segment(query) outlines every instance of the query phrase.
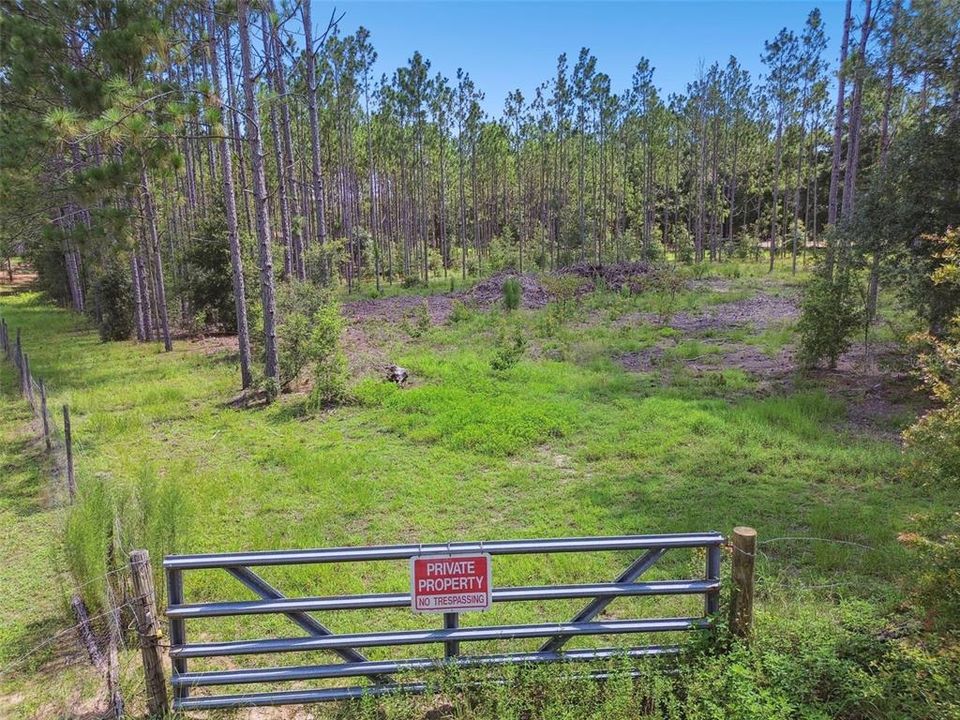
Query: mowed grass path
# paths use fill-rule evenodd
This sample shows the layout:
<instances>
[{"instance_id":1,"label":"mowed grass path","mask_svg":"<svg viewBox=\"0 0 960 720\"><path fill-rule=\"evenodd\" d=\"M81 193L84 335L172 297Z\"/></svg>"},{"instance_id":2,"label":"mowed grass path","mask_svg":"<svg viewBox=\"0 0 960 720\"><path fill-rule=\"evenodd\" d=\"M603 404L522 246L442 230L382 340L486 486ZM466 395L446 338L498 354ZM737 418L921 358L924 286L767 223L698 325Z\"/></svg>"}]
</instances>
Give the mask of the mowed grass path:
<instances>
[{"instance_id":1,"label":"mowed grass path","mask_svg":"<svg viewBox=\"0 0 960 720\"><path fill-rule=\"evenodd\" d=\"M957 500L954 494L898 482L899 447L844 431L845 406L813 387L782 396L759 397L743 374L717 372L663 382L656 374L628 373L614 359L615 351L652 345L663 331L640 323L617 328L585 325L567 333L562 361L533 351L513 369L497 374L488 367L496 335L511 323L536 335L546 311L476 313L459 323L433 328L417 339L390 335L384 351L413 373L413 386L401 390L376 378L358 379L356 404L316 413L306 412L303 398L287 398L265 409L233 409L224 403L237 391L238 373L229 353L206 354L194 343L179 341L168 355L152 344L101 343L82 319L45 304L34 294L0 295L0 313L12 328L21 328L34 373L49 380L52 407L68 402L73 412L79 487L172 483L182 491L183 505L177 509L179 551L202 552L369 544L712 530L728 532L737 523L755 526L766 543L760 562L760 613L816 608L828 613L840 597L862 597L895 604L909 582L910 554L897 541L898 532L916 529L912 516ZM42 455L23 427L29 418L8 363L0 368L0 534L4 555L0 576L0 660L16 658L64 621L59 511L47 508ZM406 565L399 563L351 568L284 568L266 574L290 595L401 591L408 585ZM627 561L625 557L557 556L498 560L494 581L498 585L610 579ZM190 632L205 638L298 633L281 619L220 620ZM400 611L373 616L346 612L329 622L338 631L422 626L424 619ZM467 623L563 619L577 603L501 608ZM188 574L188 600L248 598L222 573ZM680 556L651 571L651 577L689 576L702 570L702 559ZM639 611L682 611L682 601L642 605Z\"/></svg>"}]
</instances>

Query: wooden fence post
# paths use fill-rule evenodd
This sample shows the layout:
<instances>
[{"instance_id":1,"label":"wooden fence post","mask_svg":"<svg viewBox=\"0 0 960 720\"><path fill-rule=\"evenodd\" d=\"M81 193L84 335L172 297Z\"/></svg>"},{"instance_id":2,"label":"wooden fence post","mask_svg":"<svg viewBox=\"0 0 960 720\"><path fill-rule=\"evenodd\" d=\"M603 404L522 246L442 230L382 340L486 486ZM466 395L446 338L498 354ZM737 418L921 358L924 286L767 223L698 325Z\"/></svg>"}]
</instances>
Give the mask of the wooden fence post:
<instances>
[{"instance_id":1,"label":"wooden fence post","mask_svg":"<svg viewBox=\"0 0 960 720\"><path fill-rule=\"evenodd\" d=\"M729 624L732 634L737 637L748 638L752 630L753 616L756 542L757 534L755 529L741 526L734 528L732 539L733 556L731 577L732 581Z\"/></svg>"},{"instance_id":2,"label":"wooden fence post","mask_svg":"<svg viewBox=\"0 0 960 720\"><path fill-rule=\"evenodd\" d=\"M29 357L27 353L23 353L23 363L24 367L23 371L24 377L24 383L26 390L25 394L28 401L31 406L31 408L35 413L35 401L33 391L33 382L31 370L30 371Z\"/></svg>"},{"instance_id":3,"label":"wooden fence post","mask_svg":"<svg viewBox=\"0 0 960 720\"><path fill-rule=\"evenodd\" d=\"M24 393L23 370L22 353L21 330L19 327L16 334L16 341L14 355L14 362L18 370L18 378L20 393L22 397Z\"/></svg>"},{"instance_id":4,"label":"wooden fence post","mask_svg":"<svg viewBox=\"0 0 960 720\"><path fill-rule=\"evenodd\" d=\"M63 408L64 432L66 455L67 486L70 499L74 500L76 496L76 485L74 473L71 425L70 420L69 406L64 403Z\"/></svg>"},{"instance_id":5,"label":"wooden fence post","mask_svg":"<svg viewBox=\"0 0 960 720\"><path fill-rule=\"evenodd\" d=\"M41 377L38 382L39 386L41 404L40 411L42 422L43 434L46 450L50 452L51 448L50 430L47 406L47 397L44 383Z\"/></svg>"},{"instance_id":6,"label":"wooden fence post","mask_svg":"<svg viewBox=\"0 0 960 720\"><path fill-rule=\"evenodd\" d=\"M139 638L146 684L148 709L152 717L164 717L169 713L169 709L160 644L162 633L156 604L153 579L148 552L144 550L135 550L130 553L129 558L134 595L132 602Z\"/></svg>"}]
</instances>

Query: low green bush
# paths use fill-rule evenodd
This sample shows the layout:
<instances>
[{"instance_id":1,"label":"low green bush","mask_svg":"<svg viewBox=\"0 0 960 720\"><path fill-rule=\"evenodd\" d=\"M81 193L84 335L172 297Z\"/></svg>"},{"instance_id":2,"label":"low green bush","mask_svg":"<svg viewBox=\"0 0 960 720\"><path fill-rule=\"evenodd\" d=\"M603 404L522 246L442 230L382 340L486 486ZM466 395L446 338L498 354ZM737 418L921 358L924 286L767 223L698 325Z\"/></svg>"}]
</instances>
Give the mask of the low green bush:
<instances>
[{"instance_id":1,"label":"low green bush","mask_svg":"<svg viewBox=\"0 0 960 720\"><path fill-rule=\"evenodd\" d=\"M518 309L520 305L522 290L519 280L514 277L509 277L504 280L503 287L503 301L505 309L509 311Z\"/></svg>"},{"instance_id":2,"label":"low green bush","mask_svg":"<svg viewBox=\"0 0 960 720\"><path fill-rule=\"evenodd\" d=\"M472 318L473 315L469 308L460 300L454 300L452 304L451 311L449 318L451 323L459 323L467 321Z\"/></svg>"},{"instance_id":3,"label":"low green bush","mask_svg":"<svg viewBox=\"0 0 960 720\"><path fill-rule=\"evenodd\" d=\"M133 327L133 316L132 287L130 277L125 268L117 263L106 268L96 279L93 286L93 308L97 314L97 326L101 340L105 342L124 340L130 337Z\"/></svg>"},{"instance_id":4,"label":"low green bush","mask_svg":"<svg viewBox=\"0 0 960 720\"><path fill-rule=\"evenodd\" d=\"M294 381L305 367L311 366L313 374L313 398L322 404L333 404L346 398L346 361L339 341L344 325L339 302L332 292L309 283L291 281L278 287L277 307L280 320L277 333L281 385L288 385Z\"/></svg>"},{"instance_id":5,"label":"low green bush","mask_svg":"<svg viewBox=\"0 0 960 720\"><path fill-rule=\"evenodd\" d=\"M832 614L812 611L793 617L764 619L752 644L690 642L680 659L628 659L622 656L602 663L500 668L486 672L450 670L432 680L439 698L396 697L386 701L370 698L347 708L346 719L432 717L427 707L445 706L445 717L478 720L635 720L640 717L666 720L878 720L889 718L936 720L958 717L960 706L960 654L953 649L935 652L892 637L886 620L867 602L842 603ZM589 671L606 673L604 682L588 678Z\"/></svg>"},{"instance_id":6,"label":"low green bush","mask_svg":"<svg viewBox=\"0 0 960 720\"><path fill-rule=\"evenodd\" d=\"M496 371L505 371L515 366L523 356L527 346L526 339L518 328L515 328L509 336L506 334L502 335L498 343L498 347L490 363L492 369Z\"/></svg>"},{"instance_id":7,"label":"low green bush","mask_svg":"<svg viewBox=\"0 0 960 720\"><path fill-rule=\"evenodd\" d=\"M801 316L797 325L800 337L798 356L803 366L812 367L822 360L826 360L830 368L835 368L839 357L850 347L852 335L860 325L862 316L862 306L852 270L846 263L837 263L835 268L820 266L804 287L801 305Z\"/></svg>"}]
</instances>

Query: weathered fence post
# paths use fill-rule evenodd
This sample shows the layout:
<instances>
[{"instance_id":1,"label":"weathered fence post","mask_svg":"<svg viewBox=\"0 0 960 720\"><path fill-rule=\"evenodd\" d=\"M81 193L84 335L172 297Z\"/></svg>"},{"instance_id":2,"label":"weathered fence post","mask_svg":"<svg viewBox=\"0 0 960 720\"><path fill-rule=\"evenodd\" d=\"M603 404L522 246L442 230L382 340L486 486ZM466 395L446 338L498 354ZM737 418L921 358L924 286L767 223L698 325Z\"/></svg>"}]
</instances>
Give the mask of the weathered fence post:
<instances>
[{"instance_id":1,"label":"weathered fence post","mask_svg":"<svg viewBox=\"0 0 960 720\"><path fill-rule=\"evenodd\" d=\"M46 450L50 452L51 448L50 430L47 406L47 396L44 382L41 377L38 382L40 393L40 398L41 404L40 411L42 422L43 434Z\"/></svg>"},{"instance_id":2,"label":"weathered fence post","mask_svg":"<svg viewBox=\"0 0 960 720\"><path fill-rule=\"evenodd\" d=\"M23 368L23 364L21 334L21 329L18 327L16 335L16 341L14 355L14 362L18 370L18 378L21 397L24 393Z\"/></svg>"},{"instance_id":3,"label":"weathered fence post","mask_svg":"<svg viewBox=\"0 0 960 720\"><path fill-rule=\"evenodd\" d=\"M753 616L756 542L757 534L755 529L741 526L734 528L732 539L733 556L732 560L730 614L729 622L731 631L734 636L748 638L752 630Z\"/></svg>"},{"instance_id":4,"label":"weathered fence post","mask_svg":"<svg viewBox=\"0 0 960 720\"><path fill-rule=\"evenodd\" d=\"M139 639L146 684L148 709L151 716L164 717L169 713L169 709L160 644L162 633L156 604L153 577L148 552L144 550L135 550L130 553L129 558L134 595L132 602Z\"/></svg>"},{"instance_id":5,"label":"weathered fence post","mask_svg":"<svg viewBox=\"0 0 960 720\"><path fill-rule=\"evenodd\" d=\"M70 499L74 500L76 496L76 486L74 473L73 460L72 438L69 405L63 404L64 435L66 452L67 487Z\"/></svg>"},{"instance_id":6,"label":"weathered fence post","mask_svg":"<svg viewBox=\"0 0 960 720\"><path fill-rule=\"evenodd\" d=\"M33 383L32 374L30 369L29 358L28 354L23 353L23 363L24 367L23 372L26 391L25 395L33 411L35 412L35 401L33 391Z\"/></svg>"},{"instance_id":7,"label":"weathered fence post","mask_svg":"<svg viewBox=\"0 0 960 720\"><path fill-rule=\"evenodd\" d=\"M106 660L97 644L95 634L91 625L86 605L79 594L73 594L71 601L71 605L76 621L76 628L80 640L86 650L92 665L102 672L106 669Z\"/></svg>"}]
</instances>

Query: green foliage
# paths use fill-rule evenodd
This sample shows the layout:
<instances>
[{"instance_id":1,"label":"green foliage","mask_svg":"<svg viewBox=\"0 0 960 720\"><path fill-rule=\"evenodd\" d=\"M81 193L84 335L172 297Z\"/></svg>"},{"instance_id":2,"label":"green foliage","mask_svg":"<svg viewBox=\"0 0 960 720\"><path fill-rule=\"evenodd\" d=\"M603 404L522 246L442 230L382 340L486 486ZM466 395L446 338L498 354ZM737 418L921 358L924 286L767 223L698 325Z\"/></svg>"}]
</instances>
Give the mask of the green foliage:
<instances>
[{"instance_id":1,"label":"green foliage","mask_svg":"<svg viewBox=\"0 0 960 720\"><path fill-rule=\"evenodd\" d=\"M660 232L655 232L653 237L647 243L642 246L641 259L650 262L662 262L666 257L666 250L660 238Z\"/></svg>"},{"instance_id":2,"label":"green foliage","mask_svg":"<svg viewBox=\"0 0 960 720\"><path fill-rule=\"evenodd\" d=\"M128 548L146 548L155 560L177 550L192 522L191 501L174 479L158 475L153 466L144 466L133 484L116 483L101 477L83 477L78 485L78 498L68 509L64 523L63 550L66 566L76 584L81 588L84 598L92 614L106 605L104 576L112 569L109 562L124 563Z\"/></svg>"},{"instance_id":3,"label":"green foliage","mask_svg":"<svg viewBox=\"0 0 960 720\"><path fill-rule=\"evenodd\" d=\"M693 254L694 248L693 239L685 224L679 223L674 223L670 230L670 242L674 249L678 261L687 264L693 262Z\"/></svg>"},{"instance_id":4,"label":"green foliage","mask_svg":"<svg viewBox=\"0 0 960 720\"><path fill-rule=\"evenodd\" d=\"M339 266L344 253L344 239L328 239L324 246L317 242L311 243L310 247L306 252L304 257L307 280L318 286L326 286L334 283L336 270Z\"/></svg>"},{"instance_id":5,"label":"green foliage","mask_svg":"<svg viewBox=\"0 0 960 720\"><path fill-rule=\"evenodd\" d=\"M413 307L410 311L406 312L401 322L401 326L410 338L416 339L428 332L431 326L431 321L429 313L429 309L426 299Z\"/></svg>"},{"instance_id":6,"label":"green foliage","mask_svg":"<svg viewBox=\"0 0 960 720\"><path fill-rule=\"evenodd\" d=\"M310 366L313 374L313 395L318 402L325 405L342 401L346 396L346 362L339 342L344 323L336 297L329 291L308 283L292 281L280 286L277 297L277 307L280 320L277 339L280 364L280 382L285 386L295 381L305 367Z\"/></svg>"},{"instance_id":7,"label":"green foliage","mask_svg":"<svg viewBox=\"0 0 960 720\"><path fill-rule=\"evenodd\" d=\"M958 312L940 337L928 332L911 337L917 352L917 374L923 386L937 406L926 413L904 433L904 438L912 450L913 466L910 472L915 479L925 482L934 481L956 484L960 478L960 312ZM952 286L960 289L960 230L953 229L948 231L938 240L942 249L937 257L942 262L930 275L934 286Z\"/></svg>"},{"instance_id":8,"label":"green foliage","mask_svg":"<svg viewBox=\"0 0 960 720\"><path fill-rule=\"evenodd\" d=\"M798 357L805 366L812 367L822 360L826 360L831 368L836 367L837 361L850 345L851 336L860 324L863 311L853 272L845 262L838 263L832 273L827 265L820 266L804 287L801 305L801 316L797 325L800 338Z\"/></svg>"},{"instance_id":9,"label":"green foliage","mask_svg":"<svg viewBox=\"0 0 960 720\"><path fill-rule=\"evenodd\" d=\"M473 314L467 306L461 300L454 300L452 304L451 311L449 318L451 323L459 323L468 321L472 318Z\"/></svg>"},{"instance_id":10,"label":"green foliage","mask_svg":"<svg viewBox=\"0 0 960 720\"><path fill-rule=\"evenodd\" d=\"M98 316L97 321L100 337L104 342L129 339L133 326L133 309L131 280L124 267L117 264L111 264L99 275L93 285L94 309Z\"/></svg>"},{"instance_id":11,"label":"green foliage","mask_svg":"<svg viewBox=\"0 0 960 720\"><path fill-rule=\"evenodd\" d=\"M503 295L503 300L504 308L508 311L512 311L518 309L520 305L522 290L519 279L515 277L509 277L504 280L502 289Z\"/></svg>"},{"instance_id":12,"label":"green foliage","mask_svg":"<svg viewBox=\"0 0 960 720\"><path fill-rule=\"evenodd\" d=\"M507 226L504 230L502 235L495 236L490 240L488 250L488 268L494 272L507 271L516 271L518 267L518 253L513 229Z\"/></svg>"},{"instance_id":13,"label":"green foliage","mask_svg":"<svg viewBox=\"0 0 960 720\"><path fill-rule=\"evenodd\" d=\"M203 325L214 325L226 332L236 332L236 306L234 298L229 244L227 240L227 229L222 207L211 212L198 225L195 233L184 250L183 259L186 271L182 289L194 314Z\"/></svg>"},{"instance_id":14,"label":"green foliage","mask_svg":"<svg viewBox=\"0 0 960 720\"><path fill-rule=\"evenodd\" d=\"M855 214L844 234L866 261L876 252L882 257L886 283L927 322L935 334L941 334L960 308L960 284L937 283L932 275L943 262L941 237L951 227L960 227L960 164L955 159L960 156L960 123L955 114L952 118L945 116L939 121L920 122L904 128L891 148L889 160L872 175L866 189L858 195ZM926 7L929 12L937 3Z\"/></svg>"},{"instance_id":15,"label":"green foliage","mask_svg":"<svg viewBox=\"0 0 960 720\"><path fill-rule=\"evenodd\" d=\"M585 677L584 667L565 665L504 668L491 672L455 670L432 680L443 697L454 703L449 716L483 720L635 720L640 717L667 720L779 720L786 717L814 720L863 720L867 718L907 718L925 720L954 717L960 701L960 671L953 665L960 652L933 653L885 638L885 621L870 604L850 601L817 616L809 613L764 621L752 645L735 643L723 653L706 643L687 642L680 663L654 659L632 660L620 656L590 668L608 675L603 683ZM417 700L398 698L386 706L383 702L354 704L346 709L346 720L419 717ZM483 682L495 678L503 682Z\"/></svg>"},{"instance_id":16,"label":"green foliage","mask_svg":"<svg viewBox=\"0 0 960 720\"><path fill-rule=\"evenodd\" d=\"M671 266L660 267L650 275L648 282L649 291L653 299L655 310L662 325L668 322L675 312L678 294L683 290L685 283L683 275Z\"/></svg>"},{"instance_id":17,"label":"green foliage","mask_svg":"<svg viewBox=\"0 0 960 720\"><path fill-rule=\"evenodd\" d=\"M930 518L919 518L924 521L922 532L906 534L906 538L914 546L919 558L916 587L916 597L925 614L928 623L942 633L952 633L960 641L960 513L953 513L942 525L939 532L932 532Z\"/></svg>"},{"instance_id":18,"label":"green foliage","mask_svg":"<svg viewBox=\"0 0 960 720\"><path fill-rule=\"evenodd\" d=\"M758 245L756 237L744 229L736 238L733 249L734 256L739 260L743 261L751 257Z\"/></svg>"},{"instance_id":19,"label":"green foliage","mask_svg":"<svg viewBox=\"0 0 960 720\"><path fill-rule=\"evenodd\" d=\"M527 342L520 329L516 326L511 333L502 333L497 344L497 349L489 364L494 371L503 372L513 367L519 362L527 348Z\"/></svg>"}]
</instances>

